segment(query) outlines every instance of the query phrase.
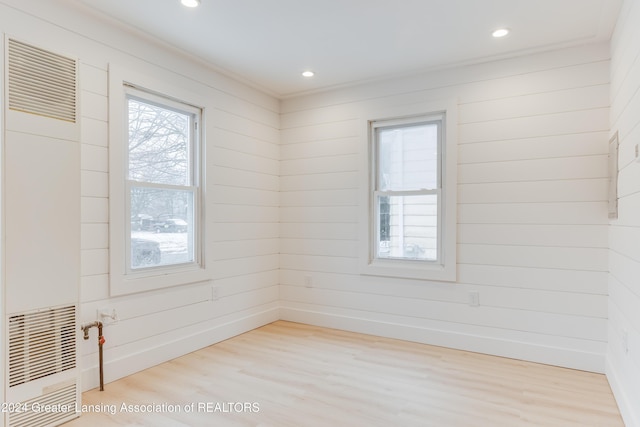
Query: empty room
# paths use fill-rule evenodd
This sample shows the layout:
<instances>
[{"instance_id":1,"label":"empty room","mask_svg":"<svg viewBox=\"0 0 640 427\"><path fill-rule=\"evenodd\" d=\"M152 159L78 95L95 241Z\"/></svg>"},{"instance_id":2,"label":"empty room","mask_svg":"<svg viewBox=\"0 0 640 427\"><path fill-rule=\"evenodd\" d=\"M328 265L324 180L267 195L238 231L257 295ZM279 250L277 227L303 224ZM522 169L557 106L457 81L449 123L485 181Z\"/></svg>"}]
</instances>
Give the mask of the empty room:
<instances>
[{"instance_id":1,"label":"empty room","mask_svg":"<svg viewBox=\"0 0 640 427\"><path fill-rule=\"evenodd\" d=\"M640 0L82 0L0 0L0 107L0 335L2 427L148 426L373 427L561 426L640 427Z\"/></svg>"}]
</instances>

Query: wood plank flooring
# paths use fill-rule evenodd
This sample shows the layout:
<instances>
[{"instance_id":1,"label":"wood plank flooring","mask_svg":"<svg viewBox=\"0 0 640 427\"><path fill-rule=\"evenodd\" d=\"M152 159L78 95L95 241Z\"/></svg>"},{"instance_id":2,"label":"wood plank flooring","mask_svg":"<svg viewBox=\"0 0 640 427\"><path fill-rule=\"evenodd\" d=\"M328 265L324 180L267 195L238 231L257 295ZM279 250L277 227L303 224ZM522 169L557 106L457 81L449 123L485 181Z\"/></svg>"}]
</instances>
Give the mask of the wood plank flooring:
<instances>
[{"instance_id":1,"label":"wood plank flooring","mask_svg":"<svg viewBox=\"0 0 640 427\"><path fill-rule=\"evenodd\" d=\"M440 427L587 426L615 427L624 425L605 376L597 374L360 334L279 321L106 385L104 392L92 390L83 394L84 413L79 419L66 423L65 427L88 426L165 426L348 427L371 426L379 427L428 426Z\"/></svg>"}]
</instances>

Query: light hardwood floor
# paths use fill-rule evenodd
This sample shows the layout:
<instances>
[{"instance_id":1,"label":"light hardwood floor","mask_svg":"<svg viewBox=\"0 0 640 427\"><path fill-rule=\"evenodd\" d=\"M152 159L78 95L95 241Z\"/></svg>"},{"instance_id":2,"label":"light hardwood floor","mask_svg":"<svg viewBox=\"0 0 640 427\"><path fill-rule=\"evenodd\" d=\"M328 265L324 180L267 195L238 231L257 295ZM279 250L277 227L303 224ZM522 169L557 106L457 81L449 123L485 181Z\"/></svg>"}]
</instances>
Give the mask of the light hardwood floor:
<instances>
[{"instance_id":1,"label":"light hardwood floor","mask_svg":"<svg viewBox=\"0 0 640 427\"><path fill-rule=\"evenodd\" d=\"M467 352L287 322L279 321L106 385L104 393L94 389L83 394L83 403L87 408L105 412L88 412L64 426L152 426L156 427L205 426L313 427L406 426L468 427L473 426L592 426L615 427L623 424L606 378L602 375Z\"/></svg>"}]
</instances>

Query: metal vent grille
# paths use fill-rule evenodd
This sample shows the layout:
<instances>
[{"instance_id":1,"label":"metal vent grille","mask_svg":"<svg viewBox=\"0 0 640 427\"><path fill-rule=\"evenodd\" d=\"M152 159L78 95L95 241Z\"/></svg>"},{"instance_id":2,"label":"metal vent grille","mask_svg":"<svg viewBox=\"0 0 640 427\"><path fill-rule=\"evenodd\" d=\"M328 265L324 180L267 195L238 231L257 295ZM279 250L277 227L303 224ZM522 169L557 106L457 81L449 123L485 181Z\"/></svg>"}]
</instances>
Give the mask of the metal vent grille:
<instances>
[{"instance_id":1,"label":"metal vent grille","mask_svg":"<svg viewBox=\"0 0 640 427\"><path fill-rule=\"evenodd\" d=\"M65 57L9 38L8 46L9 68L8 75L9 91L9 109L34 114L74 123L76 122L76 93L77 89L76 80L77 68L75 59Z\"/></svg>"},{"instance_id":2,"label":"metal vent grille","mask_svg":"<svg viewBox=\"0 0 640 427\"><path fill-rule=\"evenodd\" d=\"M76 367L76 306L68 306L59 308L42 310L35 312L10 316L8 324L9 352L9 386L12 387L47 376L68 370Z\"/></svg>"},{"instance_id":3,"label":"metal vent grille","mask_svg":"<svg viewBox=\"0 0 640 427\"><path fill-rule=\"evenodd\" d=\"M19 407L27 409L23 412L19 411L11 412L9 416L9 427L41 427L57 425L66 420L77 416L76 411L76 384L71 384L54 392L25 401L20 403Z\"/></svg>"}]
</instances>

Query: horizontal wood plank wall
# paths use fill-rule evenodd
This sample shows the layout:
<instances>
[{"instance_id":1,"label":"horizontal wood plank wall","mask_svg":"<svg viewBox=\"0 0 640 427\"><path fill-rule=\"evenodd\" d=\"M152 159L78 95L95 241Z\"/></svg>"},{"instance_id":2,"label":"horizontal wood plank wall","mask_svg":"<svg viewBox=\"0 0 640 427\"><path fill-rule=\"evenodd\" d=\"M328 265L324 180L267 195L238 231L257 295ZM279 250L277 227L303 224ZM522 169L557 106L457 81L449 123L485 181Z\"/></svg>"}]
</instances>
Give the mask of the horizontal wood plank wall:
<instances>
[{"instance_id":1,"label":"horizontal wood plank wall","mask_svg":"<svg viewBox=\"0 0 640 427\"><path fill-rule=\"evenodd\" d=\"M640 165L635 158L635 150L640 142L640 1L628 0L624 4L612 42L611 105L611 133L619 132L619 179L618 183L619 211L618 219L611 221L609 233L609 295L609 341L607 357L607 374L627 426L640 426L640 407L637 400L640 395L640 280L640 183Z\"/></svg>"},{"instance_id":2,"label":"horizontal wood plank wall","mask_svg":"<svg viewBox=\"0 0 640 427\"><path fill-rule=\"evenodd\" d=\"M604 372L607 330L607 153L609 105L609 47L605 44L557 51L448 70L287 99L282 104L281 189L281 298L283 319L388 336L600 372ZM458 100L458 282L452 283L386 278L358 275L360 207L362 200L361 157L366 147L363 125L371 109L411 105L439 99ZM480 307L468 306L468 292L479 291Z\"/></svg>"},{"instance_id":3,"label":"horizontal wood plank wall","mask_svg":"<svg viewBox=\"0 0 640 427\"><path fill-rule=\"evenodd\" d=\"M105 379L109 381L268 323L278 319L279 185L279 102L275 99L173 53L168 46L152 45L105 22L95 21L73 9L64 10L60 4L44 1L24 2L7 0L0 3L0 30L17 38L80 58L81 110L82 129L81 186L82 200L81 223L81 317L83 322L96 321L98 308L115 308L119 315L119 323L105 327ZM207 163L206 214L208 234L206 262L213 264L214 276L211 282L116 298L109 298L108 119L108 66L109 62L182 85L189 90L210 96L216 108L206 114L208 137L206 148ZM84 372L83 388L96 387L98 381L96 340L92 333L92 340L81 342L81 361ZM212 286L217 286L217 300L213 295Z\"/></svg>"}]
</instances>

